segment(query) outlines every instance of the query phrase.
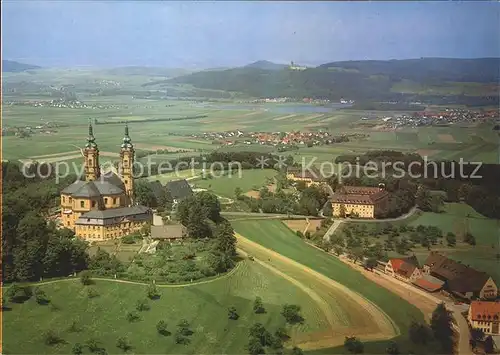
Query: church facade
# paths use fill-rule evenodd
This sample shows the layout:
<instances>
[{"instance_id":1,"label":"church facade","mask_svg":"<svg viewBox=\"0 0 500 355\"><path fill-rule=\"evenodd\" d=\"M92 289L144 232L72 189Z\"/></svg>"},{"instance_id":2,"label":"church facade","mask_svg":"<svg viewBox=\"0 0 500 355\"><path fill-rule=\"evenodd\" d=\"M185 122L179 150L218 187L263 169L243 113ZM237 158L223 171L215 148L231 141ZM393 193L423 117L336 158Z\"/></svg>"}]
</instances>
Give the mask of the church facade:
<instances>
[{"instance_id":1,"label":"church facade","mask_svg":"<svg viewBox=\"0 0 500 355\"><path fill-rule=\"evenodd\" d=\"M64 227L72 229L78 237L88 241L98 241L119 238L138 231L145 225L152 222L152 212L150 208L134 204L134 182L133 178L134 148L129 135L128 126L125 127L125 134L120 150L119 175L112 171L101 172L99 161L99 150L93 132L93 128L90 123L87 142L83 151L84 159L84 180L78 180L61 191L61 221Z\"/></svg>"}]
</instances>

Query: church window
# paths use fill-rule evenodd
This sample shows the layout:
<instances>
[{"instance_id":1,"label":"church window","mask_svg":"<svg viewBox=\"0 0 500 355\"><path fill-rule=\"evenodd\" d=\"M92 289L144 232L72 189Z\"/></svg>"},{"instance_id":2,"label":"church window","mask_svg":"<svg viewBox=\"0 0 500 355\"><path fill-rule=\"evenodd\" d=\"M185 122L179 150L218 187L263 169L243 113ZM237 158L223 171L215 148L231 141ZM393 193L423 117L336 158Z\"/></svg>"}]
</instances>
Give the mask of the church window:
<instances>
[{"instance_id":1,"label":"church window","mask_svg":"<svg viewBox=\"0 0 500 355\"><path fill-rule=\"evenodd\" d=\"M85 207L85 203L86 202L82 201L80 203L81 208Z\"/></svg>"},{"instance_id":2,"label":"church window","mask_svg":"<svg viewBox=\"0 0 500 355\"><path fill-rule=\"evenodd\" d=\"M72 202L72 198L70 196L69 198L69 202Z\"/></svg>"},{"instance_id":3,"label":"church window","mask_svg":"<svg viewBox=\"0 0 500 355\"><path fill-rule=\"evenodd\" d=\"M63 195L62 200L64 204L65 201L65 197Z\"/></svg>"},{"instance_id":4,"label":"church window","mask_svg":"<svg viewBox=\"0 0 500 355\"><path fill-rule=\"evenodd\" d=\"M68 227L70 225L70 221L68 221L67 223Z\"/></svg>"},{"instance_id":5,"label":"church window","mask_svg":"<svg viewBox=\"0 0 500 355\"><path fill-rule=\"evenodd\" d=\"M89 165L92 165L92 159L89 159L88 162Z\"/></svg>"},{"instance_id":6,"label":"church window","mask_svg":"<svg viewBox=\"0 0 500 355\"><path fill-rule=\"evenodd\" d=\"M128 182L128 180L124 180L124 184L127 184Z\"/></svg>"},{"instance_id":7,"label":"church window","mask_svg":"<svg viewBox=\"0 0 500 355\"><path fill-rule=\"evenodd\" d=\"M116 204L116 200L118 199L114 198L113 199L113 204Z\"/></svg>"},{"instance_id":8,"label":"church window","mask_svg":"<svg viewBox=\"0 0 500 355\"><path fill-rule=\"evenodd\" d=\"M106 198L104 198L104 203L107 204L108 203L108 199Z\"/></svg>"}]
</instances>

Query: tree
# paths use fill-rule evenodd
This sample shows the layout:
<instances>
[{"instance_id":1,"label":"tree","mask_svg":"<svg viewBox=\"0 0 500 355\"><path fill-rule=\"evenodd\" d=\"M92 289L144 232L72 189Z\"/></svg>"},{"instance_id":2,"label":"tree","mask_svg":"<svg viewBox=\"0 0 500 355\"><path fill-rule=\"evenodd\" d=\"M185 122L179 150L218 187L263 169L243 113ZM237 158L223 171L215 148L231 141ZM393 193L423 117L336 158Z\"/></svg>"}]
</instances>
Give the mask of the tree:
<instances>
[{"instance_id":1,"label":"tree","mask_svg":"<svg viewBox=\"0 0 500 355\"><path fill-rule=\"evenodd\" d=\"M495 345L495 343L491 335L490 335L486 337L484 343L484 350L487 354L491 354L494 353Z\"/></svg>"},{"instance_id":2,"label":"tree","mask_svg":"<svg viewBox=\"0 0 500 355\"><path fill-rule=\"evenodd\" d=\"M44 291L38 287L35 287L34 291L35 299L36 297L36 302L41 305L45 305L49 303L50 302L46 295Z\"/></svg>"},{"instance_id":3,"label":"tree","mask_svg":"<svg viewBox=\"0 0 500 355\"><path fill-rule=\"evenodd\" d=\"M450 232L448 232L446 236L447 245L451 247L454 247L456 244L456 237L454 233Z\"/></svg>"},{"instance_id":4,"label":"tree","mask_svg":"<svg viewBox=\"0 0 500 355\"><path fill-rule=\"evenodd\" d=\"M333 215L333 211L332 204L330 203L326 203L323 208L323 216L327 217L331 217Z\"/></svg>"},{"instance_id":5,"label":"tree","mask_svg":"<svg viewBox=\"0 0 500 355\"><path fill-rule=\"evenodd\" d=\"M150 305L148 304L147 300L141 299L143 300L138 300L136 303L136 308L137 310L143 312L141 311L146 311L150 309Z\"/></svg>"},{"instance_id":6,"label":"tree","mask_svg":"<svg viewBox=\"0 0 500 355\"><path fill-rule=\"evenodd\" d=\"M342 203L341 205L340 203L339 211L339 215L341 218L345 218L346 217L346 213L347 213L345 205Z\"/></svg>"},{"instance_id":7,"label":"tree","mask_svg":"<svg viewBox=\"0 0 500 355\"><path fill-rule=\"evenodd\" d=\"M291 355L303 355L303 353L302 349L296 346L294 346L291 351Z\"/></svg>"},{"instance_id":8,"label":"tree","mask_svg":"<svg viewBox=\"0 0 500 355\"><path fill-rule=\"evenodd\" d=\"M254 337L250 337L249 342L247 346L247 351L248 349L249 354L254 355L264 354L265 353L264 348L261 343L259 339Z\"/></svg>"},{"instance_id":9,"label":"tree","mask_svg":"<svg viewBox=\"0 0 500 355\"><path fill-rule=\"evenodd\" d=\"M368 258L365 263L365 267L370 270L373 270L378 264L377 259L376 259L372 257L370 258Z\"/></svg>"},{"instance_id":10,"label":"tree","mask_svg":"<svg viewBox=\"0 0 500 355\"><path fill-rule=\"evenodd\" d=\"M140 318L139 316L136 312L132 311L130 312L128 312L126 316L127 320L132 323L132 322L136 322L140 320Z\"/></svg>"},{"instance_id":11,"label":"tree","mask_svg":"<svg viewBox=\"0 0 500 355\"><path fill-rule=\"evenodd\" d=\"M443 352L452 354L453 348L453 340L452 317L450 311L447 310L444 303L440 303L433 312L431 320L431 328L434 334L434 338L440 342Z\"/></svg>"},{"instance_id":12,"label":"tree","mask_svg":"<svg viewBox=\"0 0 500 355\"><path fill-rule=\"evenodd\" d=\"M265 309L263 305L262 298L257 296L254 301L253 308L254 312L258 314L263 313L265 313Z\"/></svg>"},{"instance_id":13,"label":"tree","mask_svg":"<svg viewBox=\"0 0 500 355\"><path fill-rule=\"evenodd\" d=\"M80 280L82 284L86 286L92 284L93 280L92 282L91 274L89 271L85 270L80 273Z\"/></svg>"},{"instance_id":14,"label":"tree","mask_svg":"<svg viewBox=\"0 0 500 355\"><path fill-rule=\"evenodd\" d=\"M165 321L161 320L157 323L156 328L158 333L164 336L170 335L170 333L167 329L167 324Z\"/></svg>"},{"instance_id":15,"label":"tree","mask_svg":"<svg viewBox=\"0 0 500 355\"><path fill-rule=\"evenodd\" d=\"M63 339L59 337L59 335L52 330L47 330L43 335L44 341L46 345L52 346L63 342Z\"/></svg>"},{"instance_id":16,"label":"tree","mask_svg":"<svg viewBox=\"0 0 500 355\"><path fill-rule=\"evenodd\" d=\"M473 246L477 245L476 244L476 241L474 236L472 234L468 233L467 233L464 238L464 242L469 244Z\"/></svg>"},{"instance_id":17,"label":"tree","mask_svg":"<svg viewBox=\"0 0 500 355\"><path fill-rule=\"evenodd\" d=\"M355 354L360 354L364 352L364 345L360 340L355 337L345 337L344 346L350 353Z\"/></svg>"},{"instance_id":18,"label":"tree","mask_svg":"<svg viewBox=\"0 0 500 355\"><path fill-rule=\"evenodd\" d=\"M419 344L426 345L432 338L432 333L430 328L425 324L423 324L413 321L410 326L409 333L410 340L415 344Z\"/></svg>"},{"instance_id":19,"label":"tree","mask_svg":"<svg viewBox=\"0 0 500 355\"><path fill-rule=\"evenodd\" d=\"M80 355L83 354L83 348L82 344L78 343L75 343L72 348L72 354L76 355Z\"/></svg>"},{"instance_id":20,"label":"tree","mask_svg":"<svg viewBox=\"0 0 500 355\"><path fill-rule=\"evenodd\" d=\"M132 347L126 337L121 337L117 339L117 341L116 346L120 349L125 352L129 351Z\"/></svg>"},{"instance_id":21,"label":"tree","mask_svg":"<svg viewBox=\"0 0 500 355\"><path fill-rule=\"evenodd\" d=\"M281 327L276 330L274 335L284 341L288 340L290 338L286 331L286 329L282 327Z\"/></svg>"},{"instance_id":22,"label":"tree","mask_svg":"<svg viewBox=\"0 0 500 355\"><path fill-rule=\"evenodd\" d=\"M482 329L476 328L472 328L471 331L471 336L473 340L477 341L481 341L484 339L485 335Z\"/></svg>"},{"instance_id":23,"label":"tree","mask_svg":"<svg viewBox=\"0 0 500 355\"><path fill-rule=\"evenodd\" d=\"M155 300L160 298L160 294L157 287L154 283L150 283L146 291L147 297L152 300Z\"/></svg>"},{"instance_id":24,"label":"tree","mask_svg":"<svg viewBox=\"0 0 500 355\"><path fill-rule=\"evenodd\" d=\"M237 320L239 317L239 315L238 315L235 307L233 306L228 308L228 318L232 320Z\"/></svg>"},{"instance_id":25,"label":"tree","mask_svg":"<svg viewBox=\"0 0 500 355\"><path fill-rule=\"evenodd\" d=\"M178 324L178 333L184 336L188 336L194 333L189 328L190 325L188 321L184 319L182 319Z\"/></svg>"},{"instance_id":26,"label":"tree","mask_svg":"<svg viewBox=\"0 0 500 355\"><path fill-rule=\"evenodd\" d=\"M398 345L396 342L391 341L389 344L389 345L386 350L387 354L392 355L398 355L400 353Z\"/></svg>"},{"instance_id":27,"label":"tree","mask_svg":"<svg viewBox=\"0 0 500 355\"><path fill-rule=\"evenodd\" d=\"M292 324L303 323L304 319L303 318L300 314L301 307L297 305L291 305L285 304L282 309L281 313L285 319L287 323Z\"/></svg>"},{"instance_id":28,"label":"tree","mask_svg":"<svg viewBox=\"0 0 500 355\"><path fill-rule=\"evenodd\" d=\"M236 199L238 200L241 199L242 193L242 189L240 187L236 187L234 192L235 198Z\"/></svg>"},{"instance_id":29,"label":"tree","mask_svg":"<svg viewBox=\"0 0 500 355\"><path fill-rule=\"evenodd\" d=\"M221 253L230 258L234 257L236 254L236 238L234 234L234 231L229 221L223 221L217 226L215 236L216 237L215 250Z\"/></svg>"},{"instance_id":30,"label":"tree","mask_svg":"<svg viewBox=\"0 0 500 355\"><path fill-rule=\"evenodd\" d=\"M138 180L134 187L134 193L136 202L141 205L154 208L158 206L158 202L154 193L149 183L150 182Z\"/></svg>"}]
</instances>

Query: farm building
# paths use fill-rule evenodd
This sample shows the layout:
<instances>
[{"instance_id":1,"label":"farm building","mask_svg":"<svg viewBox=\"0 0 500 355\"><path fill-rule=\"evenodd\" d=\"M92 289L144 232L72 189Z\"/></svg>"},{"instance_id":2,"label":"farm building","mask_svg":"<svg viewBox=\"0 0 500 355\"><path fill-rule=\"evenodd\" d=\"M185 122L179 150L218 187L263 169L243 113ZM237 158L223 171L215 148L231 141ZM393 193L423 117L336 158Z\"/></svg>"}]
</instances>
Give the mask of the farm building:
<instances>
[{"instance_id":1,"label":"farm building","mask_svg":"<svg viewBox=\"0 0 500 355\"><path fill-rule=\"evenodd\" d=\"M325 182L321 173L313 167L309 169L295 168L291 168L287 169L287 179L296 182L300 181L304 181L307 187L314 185L319 185Z\"/></svg>"},{"instance_id":2,"label":"farm building","mask_svg":"<svg viewBox=\"0 0 500 355\"><path fill-rule=\"evenodd\" d=\"M333 216L338 217L343 217L356 216L362 218L374 218L385 211L388 201L388 193L383 188L373 187L342 186L334 193L331 199L333 212Z\"/></svg>"},{"instance_id":3,"label":"farm building","mask_svg":"<svg viewBox=\"0 0 500 355\"><path fill-rule=\"evenodd\" d=\"M498 288L494 281L487 273L479 271L448 258L441 254L436 252L431 252L424 264L423 269L424 274L433 276L444 282L444 288L457 296L468 299L476 298L485 299L492 299L497 298Z\"/></svg>"},{"instance_id":4,"label":"farm building","mask_svg":"<svg viewBox=\"0 0 500 355\"><path fill-rule=\"evenodd\" d=\"M192 195L194 193L186 179L179 180L169 181L165 186L167 193L173 202L176 203L182 199Z\"/></svg>"},{"instance_id":5,"label":"farm building","mask_svg":"<svg viewBox=\"0 0 500 355\"><path fill-rule=\"evenodd\" d=\"M425 290L426 291L430 292L434 292L438 291L442 289L444 285L443 281L437 278L430 275L423 274L422 277L419 278L413 281L412 283L416 286Z\"/></svg>"},{"instance_id":6,"label":"farm building","mask_svg":"<svg viewBox=\"0 0 500 355\"><path fill-rule=\"evenodd\" d=\"M407 258L398 258L390 259L385 268L385 273L400 280L407 282L413 282L422 276L416 256L412 256Z\"/></svg>"},{"instance_id":7,"label":"farm building","mask_svg":"<svg viewBox=\"0 0 500 355\"><path fill-rule=\"evenodd\" d=\"M187 236L186 229L183 225L179 224L171 224L169 225L151 226L151 238L154 240L169 241L169 242L181 240Z\"/></svg>"},{"instance_id":8,"label":"farm building","mask_svg":"<svg viewBox=\"0 0 500 355\"><path fill-rule=\"evenodd\" d=\"M490 335L500 335L500 331L499 327L500 321L500 302L476 301L472 301L469 310L467 318L472 328L477 328L482 330L485 334Z\"/></svg>"}]
</instances>

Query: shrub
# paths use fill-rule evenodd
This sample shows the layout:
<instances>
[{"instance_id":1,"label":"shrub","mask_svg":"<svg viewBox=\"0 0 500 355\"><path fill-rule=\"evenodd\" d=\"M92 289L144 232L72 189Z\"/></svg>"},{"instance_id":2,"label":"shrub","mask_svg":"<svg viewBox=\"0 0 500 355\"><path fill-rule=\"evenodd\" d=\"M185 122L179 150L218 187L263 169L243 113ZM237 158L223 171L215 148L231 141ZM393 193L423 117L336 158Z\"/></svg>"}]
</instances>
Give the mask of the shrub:
<instances>
[{"instance_id":1,"label":"shrub","mask_svg":"<svg viewBox=\"0 0 500 355\"><path fill-rule=\"evenodd\" d=\"M136 309L139 311L146 311L150 309L150 305L148 304L147 300L138 300L136 304Z\"/></svg>"},{"instance_id":2,"label":"shrub","mask_svg":"<svg viewBox=\"0 0 500 355\"><path fill-rule=\"evenodd\" d=\"M129 322L135 322L140 320L140 319L139 315L135 312L132 311L127 313L126 317Z\"/></svg>"},{"instance_id":3,"label":"shrub","mask_svg":"<svg viewBox=\"0 0 500 355\"><path fill-rule=\"evenodd\" d=\"M89 271L85 270L80 273L80 279L82 284L86 286L92 284L93 282L91 277L91 273Z\"/></svg>"},{"instance_id":4,"label":"shrub","mask_svg":"<svg viewBox=\"0 0 500 355\"><path fill-rule=\"evenodd\" d=\"M165 321L161 320L157 323L156 328L158 333L165 336L170 335L170 333L167 329L167 324Z\"/></svg>"}]
</instances>

